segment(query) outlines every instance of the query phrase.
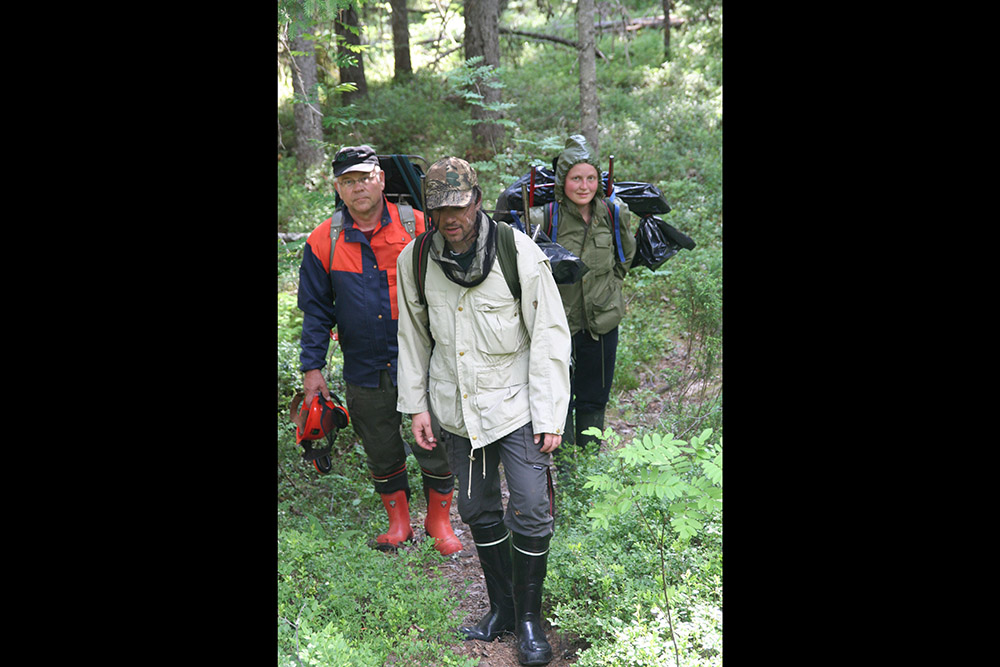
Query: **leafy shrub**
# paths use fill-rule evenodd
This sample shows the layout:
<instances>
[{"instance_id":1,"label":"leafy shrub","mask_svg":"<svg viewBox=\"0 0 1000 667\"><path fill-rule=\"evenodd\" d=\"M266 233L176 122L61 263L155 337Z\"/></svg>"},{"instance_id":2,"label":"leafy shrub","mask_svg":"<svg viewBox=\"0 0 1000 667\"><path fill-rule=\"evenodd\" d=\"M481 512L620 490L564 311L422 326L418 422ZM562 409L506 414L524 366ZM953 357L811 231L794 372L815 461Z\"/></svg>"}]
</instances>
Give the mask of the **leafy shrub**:
<instances>
[{"instance_id":1,"label":"leafy shrub","mask_svg":"<svg viewBox=\"0 0 1000 667\"><path fill-rule=\"evenodd\" d=\"M638 615L626 626L614 629L610 639L599 642L581 653L577 663L578 667L722 667L722 627L720 610L702 605L698 607L693 621L680 623L676 629L677 645L673 642L669 621L663 611L653 607L651 620Z\"/></svg>"},{"instance_id":2,"label":"leafy shrub","mask_svg":"<svg viewBox=\"0 0 1000 667\"><path fill-rule=\"evenodd\" d=\"M279 232L309 232L332 214L335 206L335 195L332 173L328 162L322 163L304 175L297 170L295 157L290 157L278 161L277 206L277 228Z\"/></svg>"},{"instance_id":3,"label":"leafy shrub","mask_svg":"<svg viewBox=\"0 0 1000 667\"><path fill-rule=\"evenodd\" d=\"M639 371L669 357L674 346L670 324L670 303L663 301L663 294L669 290L669 270L661 267L661 271L651 272L646 268L637 268L627 273L624 288L628 304L625 315L619 325L619 343L616 355L615 374L612 386L613 393L635 390L639 385Z\"/></svg>"},{"instance_id":4,"label":"leafy shrub","mask_svg":"<svg viewBox=\"0 0 1000 667\"><path fill-rule=\"evenodd\" d=\"M279 341L277 347L277 391L279 412L284 412L297 391L301 389L301 376L299 358L299 349L298 341Z\"/></svg>"},{"instance_id":5,"label":"leafy shrub","mask_svg":"<svg viewBox=\"0 0 1000 667\"><path fill-rule=\"evenodd\" d=\"M277 333L279 342L297 343L301 336L303 317L302 311L297 308L297 295L284 292L278 292L278 304Z\"/></svg>"},{"instance_id":6,"label":"leafy shrub","mask_svg":"<svg viewBox=\"0 0 1000 667\"><path fill-rule=\"evenodd\" d=\"M442 654L441 640L450 640L454 634L452 628L459 600L453 598L447 586L429 585L423 570L431 563L444 558L433 549L433 540L425 540L417 546L391 555L369 548L365 530L342 530L332 536L325 531L324 522L307 515L297 526L278 528L278 634L279 656L286 665L290 656L319 660L318 664L343 664L376 665L385 664L389 655L398 652L411 657Z\"/></svg>"},{"instance_id":7,"label":"leafy shrub","mask_svg":"<svg viewBox=\"0 0 1000 667\"><path fill-rule=\"evenodd\" d=\"M668 653L665 649L688 627L707 637L693 642L694 650L685 646L685 654L703 655L705 644L712 644L714 635L699 624L699 605L708 609L721 602L721 538L722 443L709 442L713 432L709 429L685 442L670 435L642 434L625 446L611 428L602 433L594 428L587 431L611 443L606 452L594 459L584 461L582 490L591 490L596 495L581 503L580 488L572 482L560 488L574 500L560 502L569 512L557 518L557 529L546 583L555 626L592 644L588 665L654 665L676 663L680 650ZM657 609L665 610L666 627L658 615ZM673 621L667 602L675 607Z\"/></svg>"}]
</instances>

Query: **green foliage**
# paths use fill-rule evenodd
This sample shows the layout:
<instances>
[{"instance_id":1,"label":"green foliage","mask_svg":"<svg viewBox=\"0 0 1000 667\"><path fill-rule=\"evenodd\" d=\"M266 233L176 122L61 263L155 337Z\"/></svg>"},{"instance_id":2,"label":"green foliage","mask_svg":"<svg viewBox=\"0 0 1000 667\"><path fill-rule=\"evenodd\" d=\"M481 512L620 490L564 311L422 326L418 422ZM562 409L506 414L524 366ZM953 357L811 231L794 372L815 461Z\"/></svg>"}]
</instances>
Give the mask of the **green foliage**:
<instances>
[{"instance_id":1,"label":"green foliage","mask_svg":"<svg viewBox=\"0 0 1000 667\"><path fill-rule=\"evenodd\" d=\"M722 268L721 257L717 254L705 255L705 263L686 262L680 265L676 274L677 298L677 312L682 330L686 333L682 365L691 371L679 390L680 395L696 394L696 417L701 415L721 399L721 388L715 389L718 385L717 371L721 365L722 355Z\"/></svg>"},{"instance_id":2,"label":"green foliage","mask_svg":"<svg viewBox=\"0 0 1000 667\"><path fill-rule=\"evenodd\" d=\"M722 508L722 442L708 444L713 430L707 429L687 442L675 439L673 435L648 434L635 438L629 445L621 446L621 438L610 428L603 432L593 427L584 432L610 443L617 466L588 476L583 488L595 490L596 498L587 516L592 519L594 528L606 530L619 523L635 509L640 518L646 541L655 544L660 556L661 600L674 649L675 664L680 666L680 652L677 646L677 634L670 614L669 601L677 596L677 589L669 584L670 550L689 544L696 535L719 522ZM641 661L620 664L659 664L666 656L665 643L650 640L664 636L664 631L649 631L640 615L641 601L636 610L637 624L624 629L619 623L613 629L615 641L608 650L595 652L594 664L616 664L599 662L615 657L623 644L640 648L627 654Z\"/></svg>"},{"instance_id":3,"label":"green foliage","mask_svg":"<svg viewBox=\"0 0 1000 667\"><path fill-rule=\"evenodd\" d=\"M335 193L332 174L328 163L324 163L304 175L297 169L295 157L288 157L278 161L277 174L278 199L277 204L278 232L309 232L331 215L335 207Z\"/></svg>"},{"instance_id":4,"label":"green foliage","mask_svg":"<svg viewBox=\"0 0 1000 667\"><path fill-rule=\"evenodd\" d=\"M346 530L331 536L318 518L309 515L300 527L278 528L278 629L279 655L297 655L302 659L314 659L325 665L340 664L383 665L390 654L409 656L410 660L394 664L428 664L413 659L443 652L441 641L453 639L452 618L457 605L446 586L429 585L423 577L413 575L442 557L433 549L433 540L426 540L419 547L392 557L370 548L359 530Z\"/></svg>"},{"instance_id":5,"label":"green foliage","mask_svg":"<svg viewBox=\"0 0 1000 667\"><path fill-rule=\"evenodd\" d=\"M282 291L293 292L297 289L299 268L301 264L306 238L304 237L297 240L289 241L278 239L277 266L278 290Z\"/></svg>"},{"instance_id":6,"label":"green foliage","mask_svg":"<svg viewBox=\"0 0 1000 667\"><path fill-rule=\"evenodd\" d=\"M552 543L546 587L546 606L550 606L549 617L563 636L575 637L589 648L579 655L581 664L611 665L678 664L687 665L715 665L715 651L721 651L721 623L706 625L703 616L721 617L722 546L721 513L718 505L699 507L695 491L689 491L686 499L694 501L682 513L704 512L702 527L696 535L682 535L660 514L683 499L667 497L689 486L706 486L701 476L721 487L722 458L691 458L690 450L715 451L716 446L707 444L708 432L682 445L675 439L653 433L638 435L630 453L619 453L621 441L610 429L605 439L612 447L598 457L584 457L578 464L577 473L565 480L558 478L556 532ZM659 479L659 475L643 476L644 492L633 499L634 512L618 505L613 493L615 479L622 477L623 457L634 462L628 467L670 462L671 446L690 453L686 462L672 458L675 467L681 480ZM608 511L609 521L597 521L591 514L595 507L598 512ZM679 529L686 531L693 527L691 522L680 522ZM607 493L593 489L595 477ZM713 500L714 492L706 487L704 495ZM670 606L664 602L665 590Z\"/></svg>"},{"instance_id":7,"label":"green foliage","mask_svg":"<svg viewBox=\"0 0 1000 667\"><path fill-rule=\"evenodd\" d=\"M716 608L702 605L696 608L694 620L678 624L676 631L679 641L685 648L679 657L674 652L674 645L670 638L674 633L665 612L654 606L651 619L638 614L626 625L614 628L610 639L600 641L580 654L576 666L584 667L722 667L722 633L721 612Z\"/></svg>"},{"instance_id":8,"label":"green foliage","mask_svg":"<svg viewBox=\"0 0 1000 667\"><path fill-rule=\"evenodd\" d=\"M284 292L278 292L278 342L296 343L301 336L303 316L297 305L296 295Z\"/></svg>"},{"instance_id":9,"label":"green foliage","mask_svg":"<svg viewBox=\"0 0 1000 667\"><path fill-rule=\"evenodd\" d=\"M588 514L597 526L605 526L634 507L639 497L666 501L655 509L666 518L683 542L689 540L701 530L714 513L722 511L722 438L716 444L707 444L713 429L707 429L687 442L673 438L673 434L653 434L634 439L631 443L614 451L619 464L617 474L598 474L589 477L585 487L596 490L600 497ZM585 432L617 445L621 438L610 428L603 431L592 427Z\"/></svg>"},{"instance_id":10,"label":"green foliage","mask_svg":"<svg viewBox=\"0 0 1000 667\"><path fill-rule=\"evenodd\" d=\"M671 289L671 274L669 265L665 265L659 272L651 272L646 268L631 269L627 275L624 290L628 304L625 316L619 326L619 345L616 354L616 371L612 385L615 392L636 390L640 385L640 369L650 373L654 371L657 364L670 356L675 345L671 335L675 331L670 323L672 315L671 305L662 296Z\"/></svg>"}]
</instances>

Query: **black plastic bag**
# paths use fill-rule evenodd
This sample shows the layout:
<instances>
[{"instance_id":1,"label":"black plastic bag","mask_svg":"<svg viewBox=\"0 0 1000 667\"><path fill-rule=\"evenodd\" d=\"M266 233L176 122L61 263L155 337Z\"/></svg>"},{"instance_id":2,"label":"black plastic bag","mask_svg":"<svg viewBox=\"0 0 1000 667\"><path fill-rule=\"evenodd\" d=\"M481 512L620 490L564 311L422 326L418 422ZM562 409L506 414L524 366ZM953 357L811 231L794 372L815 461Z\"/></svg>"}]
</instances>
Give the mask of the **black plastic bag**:
<instances>
[{"instance_id":1,"label":"black plastic bag","mask_svg":"<svg viewBox=\"0 0 1000 667\"><path fill-rule=\"evenodd\" d=\"M532 238L549 260L553 276L556 284L571 284L577 282L589 269L581 259L561 245L551 241L541 229L537 228Z\"/></svg>"},{"instance_id":2,"label":"black plastic bag","mask_svg":"<svg viewBox=\"0 0 1000 667\"><path fill-rule=\"evenodd\" d=\"M625 202L631 212L639 216L669 213L671 209L660 190L650 183L621 181L615 182L613 188L614 196ZM525 232L523 217L525 209L522 192L523 186L530 186L530 172L519 178L500 194L496 203L494 219L505 221ZM544 168L535 168L535 186L532 206L540 206L554 201L554 171ZM608 172L602 172L602 191L606 191Z\"/></svg>"},{"instance_id":3,"label":"black plastic bag","mask_svg":"<svg viewBox=\"0 0 1000 667\"><path fill-rule=\"evenodd\" d=\"M649 183L620 181L614 183L614 194L625 202L631 212L641 217L648 215L668 213L671 209L659 189Z\"/></svg>"},{"instance_id":4,"label":"black plastic bag","mask_svg":"<svg viewBox=\"0 0 1000 667\"><path fill-rule=\"evenodd\" d=\"M524 214L525 207L521 187L530 186L531 177L529 172L518 179L501 193L497 200L495 213L493 218L507 223L522 231L526 231L526 221L521 220ZM554 172L544 168L535 168L535 188L532 200L533 206L539 206L554 201Z\"/></svg>"},{"instance_id":5,"label":"black plastic bag","mask_svg":"<svg viewBox=\"0 0 1000 667\"><path fill-rule=\"evenodd\" d=\"M635 235L636 245L636 253L631 266L646 266L651 270L655 270L672 257L681 249L693 250L696 245L692 239L658 217L651 215L647 215L640 221Z\"/></svg>"}]
</instances>

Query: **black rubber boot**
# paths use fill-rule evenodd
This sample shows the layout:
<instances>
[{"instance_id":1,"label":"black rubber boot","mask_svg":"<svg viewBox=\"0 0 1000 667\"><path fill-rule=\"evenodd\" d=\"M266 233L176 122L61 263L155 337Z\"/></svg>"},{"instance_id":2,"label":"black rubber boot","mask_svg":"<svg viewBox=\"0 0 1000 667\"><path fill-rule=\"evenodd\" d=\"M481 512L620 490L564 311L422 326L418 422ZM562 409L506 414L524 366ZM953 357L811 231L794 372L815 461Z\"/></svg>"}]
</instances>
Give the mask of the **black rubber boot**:
<instances>
[{"instance_id":1,"label":"black rubber boot","mask_svg":"<svg viewBox=\"0 0 1000 667\"><path fill-rule=\"evenodd\" d=\"M604 429L604 422L605 412L603 408L597 411L585 411L578 409L576 416L576 442L582 451L596 454L599 450L600 445L600 441L592 436L581 434L588 428L595 426L602 430Z\"/></svg>"},{"instance_id":2,"label":"black rubber boot","mask_svg":"<svg viewBox=\"0 0 1000 667\"><path fill-rule=\"evenodd\" d=\"M516 631L519 662L523 665L544 665L552 660L552 650L542 628L541 605L544 580L547 568L547 557L551 535L543 537L528 537L513 532L513 581L514 603L516 618Z\"/></svg>"},{"instance_id":3,"label":"black rubber boot","mask_svg":"<svg viewBox=\"0 0 1000 667\"><path fill-rule=\"evenodd\" d=\"M460 627L459 630L465 635L465 639L473 639L490 642L505 632L513 633L515 618L512 587L512 569L510 533L503 522L487 526L474 526L470 527L482 568L490 601L490 610L477 625Z\"/></svg>"}]
</instances>

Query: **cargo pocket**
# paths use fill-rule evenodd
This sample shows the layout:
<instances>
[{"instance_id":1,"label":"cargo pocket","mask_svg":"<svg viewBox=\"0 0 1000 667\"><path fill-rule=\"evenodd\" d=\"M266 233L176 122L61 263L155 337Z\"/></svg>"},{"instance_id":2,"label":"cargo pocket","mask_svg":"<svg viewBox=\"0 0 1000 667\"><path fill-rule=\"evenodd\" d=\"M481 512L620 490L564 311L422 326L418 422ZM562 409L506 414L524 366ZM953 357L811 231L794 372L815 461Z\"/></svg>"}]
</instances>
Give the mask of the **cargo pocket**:
<instances>
[{"instance_id":1,"label":"cargo pocket","mask_svg":"<svg viewBox=\"0 0 1000 667\"><path fill-rule=\"evenodd\" d=\"M484 370L477 375L476 405L480 414L481 424L484 431L501 428L510 424L513 420L530 418L530 408L527 396L529 390L527 382L514 382L511 367Z\"/></svg>"},{"instance_id":2,"label":"cargo pocket","mask_svg":"<svg viewBox=\"0 0 1000 667\"><path fill-rule=\"evenodd\" d=\"M522 324L518 301L510 300L500 302L487 298L478 297L472 302L477 314L474 319L477 349L488 354L508 354L518 351L525 343L527 339L526 330Z\"/></svg>"},{"instance_id":3,"label":"cargo pocket","mask_svg":"<svg viewBox=\"0 0 1000 667\"><path fill-rule=\"evenodd\" d=\"M431 389L430 393L431 407L435 416L442 426L454 428L464 425L464 418L462 412L458 386L451 379L436 377L433 374L429 376Z\"/></svg>"}]
</instances>

